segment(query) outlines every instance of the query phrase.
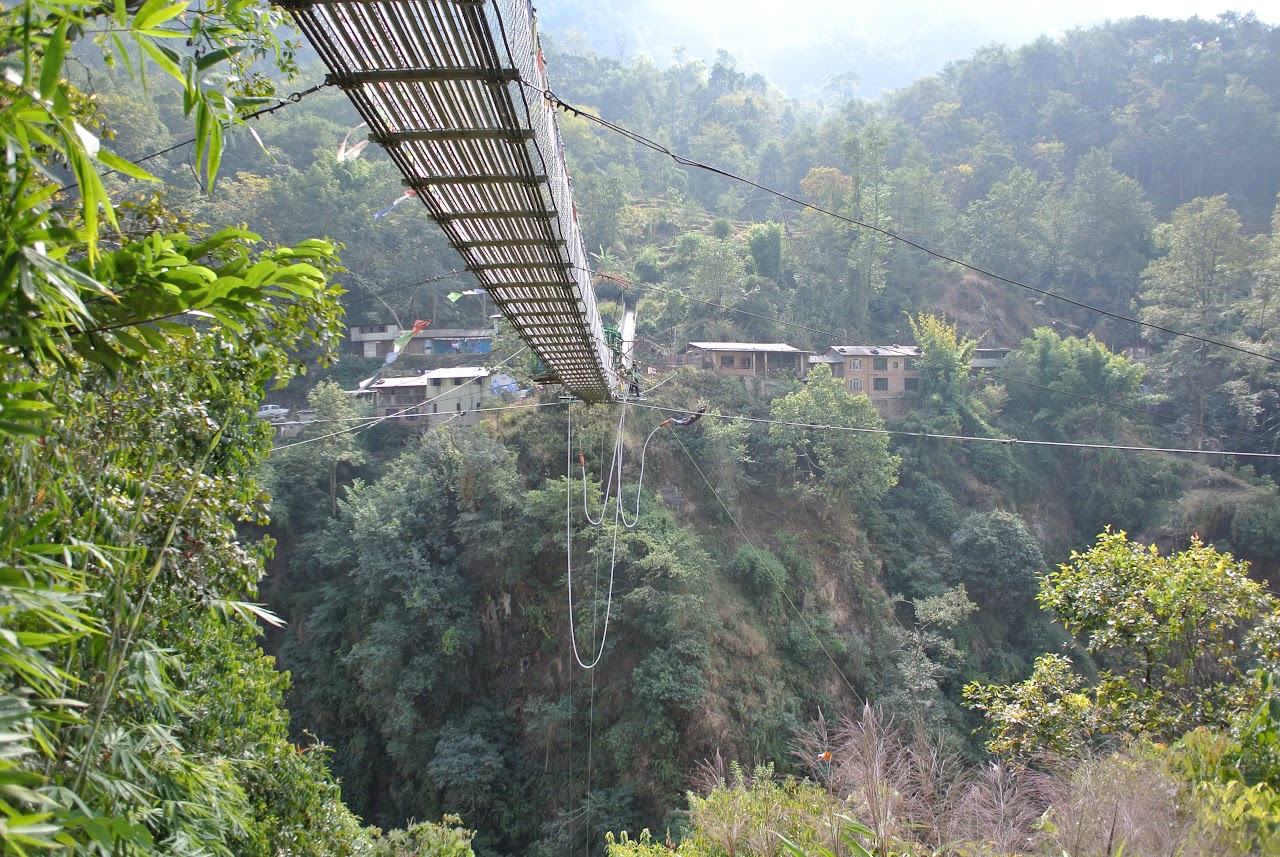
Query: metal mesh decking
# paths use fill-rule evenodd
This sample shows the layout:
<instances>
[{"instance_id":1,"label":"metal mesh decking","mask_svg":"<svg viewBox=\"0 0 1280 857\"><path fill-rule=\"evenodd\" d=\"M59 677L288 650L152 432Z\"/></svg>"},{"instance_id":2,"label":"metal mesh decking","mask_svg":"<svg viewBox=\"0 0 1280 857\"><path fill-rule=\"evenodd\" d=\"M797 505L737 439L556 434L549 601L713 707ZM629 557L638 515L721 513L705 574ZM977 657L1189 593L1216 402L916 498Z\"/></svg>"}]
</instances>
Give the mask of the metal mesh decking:
<instances>
[{"instance_id":1,"label":"metal mesh decking","mask_svg":"<svg viewBox=\"0 0 1280 857\"><path fill-rule=\"evenodd\" d=\"M618 389L595 300L585 248L573 205L553 108L537 95L547 87L528 2L511 0L285 0L299 24L330 70L330 81L344 89L370 128L370 137L384 147L450 241L517 331L567 389L586 401L609 401Z\"/></svg>"}]
</instances>

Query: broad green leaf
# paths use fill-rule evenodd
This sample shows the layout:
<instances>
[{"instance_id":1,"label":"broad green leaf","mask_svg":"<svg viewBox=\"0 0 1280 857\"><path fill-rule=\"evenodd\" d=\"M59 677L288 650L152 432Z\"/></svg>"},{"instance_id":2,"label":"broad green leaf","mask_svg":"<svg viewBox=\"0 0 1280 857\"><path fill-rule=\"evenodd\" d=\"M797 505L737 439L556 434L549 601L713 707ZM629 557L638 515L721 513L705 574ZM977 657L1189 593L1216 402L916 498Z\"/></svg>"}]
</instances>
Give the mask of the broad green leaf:
<instances>
[{"instance_id":1,"label":"broad green leaf","mask_svg":"<svg viewBox=\"0 0 1280 857\"><path fill-rule=\"evenodd\" d=\"M105 148L101 148L96 159L105 166L119 173L136 179L148 181L160 181L157 177L139 166L113 153Z\"/></svg>"},{"instance_id":2,"label":"broad green leaf","mask_svg":"<svg viewBox=\"0 0 1280 857\"><path fill-rule=\"evenodd\" d=\"M143 37L138 40L138 44L164 71L179 82L185 82L185 77L179 65L180 56L171 49L162 45L158 45L147 38Z\"/></svg>"},{"instance_id":3,"label":"broad green leaf","mask_svg":"<svg viewBox=\"0 0 1280 857\"><path fill-rule=\"evenodd\" d=\"M38 206L56 194L60 192L60 188L54 185L37 188L31 192L21 195L17 198L15 209L16 212L28 211Z\"/></svg>"},{"instance_id":4,"label":"broad green leaf","mask_svg":"<svg viewBox=\"0 0 1280 857\"><path fill-rule=\"evenodd\" d=\"M166 0L147 0L134 16L132 24L133 29L139 31L151 30L157 26L182 14L187 9L187 2L170 3Z\"/></svg>"},{"instance_id":5,"label":"broad green leaf","mask_svg":"<svg viewBox=\"0 0 1280 857\"><path fill-rule=\"evenodd\" d=\"M39 87L40 98L47 101L51 98L60 81L64 60L68 46L67 32L68 26L68 19L63 16L54 32L50 36L45 49Z\"/></svg>"},{"instance_id":6,"label":"broad green leaf","mask_svg":"<svg viewBox=\"0 0 1280 857\"><path fill-rule=\"evenodd\" d=\"M224 139L223 125L219 122L213 120L211 128L208 159L206 166L206 173L207 181L211 186L218 174L223 153Z\"/></svg>"},{"instance_id":7,"label":"broad green leaf","mask_svg":"<svg viewBox=\"0 0 1280 857\"><path fill-rule=\"evenodd\" d=\"M221 62L234 56L244 50L245 45L232 45L211 52L199 58L196 62L197 71L202 72Z\"/></svg>"}]
</instances>

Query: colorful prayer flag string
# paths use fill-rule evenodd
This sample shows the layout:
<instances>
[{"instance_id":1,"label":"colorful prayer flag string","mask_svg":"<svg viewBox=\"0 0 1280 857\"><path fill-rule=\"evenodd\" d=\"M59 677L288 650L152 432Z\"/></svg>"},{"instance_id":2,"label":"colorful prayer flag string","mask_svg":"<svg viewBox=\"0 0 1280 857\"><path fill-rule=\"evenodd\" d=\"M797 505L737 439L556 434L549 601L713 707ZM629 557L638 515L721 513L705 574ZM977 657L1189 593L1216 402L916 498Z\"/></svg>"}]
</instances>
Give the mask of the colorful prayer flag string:
<instances>
[{"instance_id":1,"label":"colorful prayer flag string","mask_svg":"<svg viewBox=\"0 0 1280 857\"><path fill-rule=\"evenodd\" d=\"M358 389L363 390L369 387L382 375L386 368L396 361L407 344L419 333L431 324L431 320L417 320L412 328L397 336L393 343L393 350L385 356L384 365L372 376L358 383Z\"/></svg>"},{"instance_id":2,"label":"colorful prayer flag string","mask_svg":"<svg viewBox=\"0 0 1280 857\"><path fill-rule=\"evenodd\" d=\"M414 197L418 194L416 189L410 189L403 194L398 198L389 206L373 216L375 221L390 214L397 206L409 199Z\"/></svg>"}]
</instances>

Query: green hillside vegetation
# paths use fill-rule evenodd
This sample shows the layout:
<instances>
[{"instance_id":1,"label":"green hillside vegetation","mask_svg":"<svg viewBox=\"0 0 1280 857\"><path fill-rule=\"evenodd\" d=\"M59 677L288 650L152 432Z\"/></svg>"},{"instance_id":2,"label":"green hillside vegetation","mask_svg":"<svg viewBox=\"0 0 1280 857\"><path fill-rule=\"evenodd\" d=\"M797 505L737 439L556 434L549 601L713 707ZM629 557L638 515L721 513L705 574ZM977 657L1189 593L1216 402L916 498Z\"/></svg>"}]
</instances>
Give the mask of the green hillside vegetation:
<instances>
[{"instance_id":1,"label":"green hillside vegetation","mask_svg":"<svg viewBox=\"0 0 1280 857\"><path fill-rule=\"evenodd\" d=\"M826 210L818 212L637 145L572 112L560 117L575 195L609 318L636 299L647 396L624 409L570 404L542 389L469 427L344 429L365 414L348 391L382 362L341 354L344 323L488 327L486 301L448 295L474 286L418 205L372 219L404 191L384 154L335 155L360 119L305 55L270 35L280 14L237 3L193 13L155 0L135 8L34 2L0 13L6 47L0 131L14 157L0 176L4 240L0 445L3 449L0 831L5 853L526 855L601 854L1274 854L1280 837L1280 606L1265 584L1280 570L1278 459L1131 451L1128 446L1275 454L1280 417L1274 336L1280 278L1280 30L1243 15L1204 21L1125 20L1012 49L993 46L887 98L828 107L787 99L725 55L663 67L548 46L555 94L680 153ZM830 345L915 343L922 390L889 418L822 367L754 389L716 372L675 366L685 344L694 341L784 342L820 354ZM297 439L277 442L253 412L269 399L317 414ZM617 438L622 438L621 505L602 502ZM978 347L1013 349L999 368L970 371ZM658 428L665 415L709 406L694 426ZM490 365L520 350L504 330ZM129 165L193 134L195 146ZM271 106L247 128L218 122ZM934 249L931 255L843 216Z\"/></svg>"}]
</instances>

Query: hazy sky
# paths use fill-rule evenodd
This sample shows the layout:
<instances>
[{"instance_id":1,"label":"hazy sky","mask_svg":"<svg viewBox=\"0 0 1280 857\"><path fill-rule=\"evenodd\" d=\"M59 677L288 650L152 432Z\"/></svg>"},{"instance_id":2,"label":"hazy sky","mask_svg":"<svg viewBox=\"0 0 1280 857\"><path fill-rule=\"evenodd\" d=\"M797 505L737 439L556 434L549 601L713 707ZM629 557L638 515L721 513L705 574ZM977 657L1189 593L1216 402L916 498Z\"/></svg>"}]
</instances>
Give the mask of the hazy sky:
<instances>
[{"instance_id":1,"label":"hazy sky","mask_svg":"<svg viewBox=\"0 0 1280 857\"><path fill-rule=\"evenodd\" d=\"M851 71L863 78L862 95L875 98L883 89L902 87L919 77L939 71L947 61L965 57L978 47L995 41L1016 47L1044 34L1053 36L1076 26L1141 15L1164 18L1215 17L1224 10L1255 11L1261 19L1274 25L1280 18L1280 2L1268 0L1259 8L1231 4L1229 0L1075 0L1071 3L1000 0L973 0L943 3L935 0L894 0L873 3L854 0L791 0L765 3L758 0L639 0L603 3L588 12L575 3L573 12L551 0L536 3L553 36L573 28L585 33L599 52L628 57L643 51L666 65L675 46L685 45L688 56L711 59L719 47L738 59L740 71L759 71L793 95L817 93L826 74Z\"/></svg>"}]
</instances>

